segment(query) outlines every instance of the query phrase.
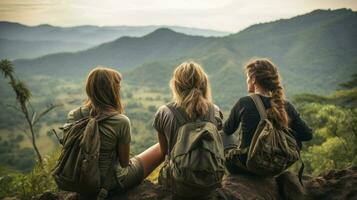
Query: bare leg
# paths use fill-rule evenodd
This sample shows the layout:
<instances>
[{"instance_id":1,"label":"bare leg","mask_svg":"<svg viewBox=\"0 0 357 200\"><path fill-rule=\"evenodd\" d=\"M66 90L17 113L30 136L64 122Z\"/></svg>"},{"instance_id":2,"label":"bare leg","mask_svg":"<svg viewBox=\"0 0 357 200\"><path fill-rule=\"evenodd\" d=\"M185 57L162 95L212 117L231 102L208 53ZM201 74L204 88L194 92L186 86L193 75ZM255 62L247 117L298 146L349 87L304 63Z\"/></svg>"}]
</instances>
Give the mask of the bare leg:
<instances>
[{"instance_id":1,"label":"bare leg","mask_svg":"<svg viewBox=\"0 0 357 200\"><path fill-rule=\"evenodd\" d=\"M164 159L164 155L161 151L159 143L157 143L138 155L137 157L141 162L141 163L143 166L144 174L144 178L145 178L157 167L162 163Z\"/></svg>"}]
</instances>

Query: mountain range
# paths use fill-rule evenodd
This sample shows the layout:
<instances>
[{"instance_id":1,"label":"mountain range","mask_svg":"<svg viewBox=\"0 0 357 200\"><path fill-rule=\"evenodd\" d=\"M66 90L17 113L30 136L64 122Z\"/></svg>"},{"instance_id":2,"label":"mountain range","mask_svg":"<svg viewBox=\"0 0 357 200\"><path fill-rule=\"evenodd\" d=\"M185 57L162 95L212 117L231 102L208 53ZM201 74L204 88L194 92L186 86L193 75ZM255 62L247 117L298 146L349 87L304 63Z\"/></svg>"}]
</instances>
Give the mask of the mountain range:
<instances>
[{"instance_id":1,"label":"mountain range","mask_svg":"<svg viewBox=\"0 0 357 200\"><path fill-rule=\"evenodd\" d=\"M289 97L294 94L302 92L311 92L324 94L335 89L339 83L349 78L350 75L357 72L357 12L347 9L340 9L336 10L316 10L306 14L287 19L253 25L242 31L222 37L207 37L187 35L167 28L160 28L144 36L136 37L123 37L82 51L51 54L34 59L20 59L13 61L19 72L26 75L41 74L59 77L83 78L91 68L97 65L110 66L124 73L126 83L142 86L162 87L166 88L174 67L185 60L191 59L201 64L209 74L216 102L225 105L232 105L237 98L245 94L245 76L242 67L248 60L254 57L267 57L277 64L283 77L283 83Z\"/></svg>"},{"instance_id":2,"label":"mountain range","mask_svg":"<svg viewBox=\"0 0 357 200\"><path fill-rule=\"evenodd\" d=\"M22 58L33 58L52 53L64 52L68 51L73 52L86 49L107 42L111 41L124 36L129 36L138 37L146 35L159 28L166 27L181 33L184 33L189 35L210 36L224 36L230 34L227 32L205 29L192 28L179 26L88 26L60 27L46 24L35 26L29 26L17 23L2 21L0 24L0 58L7 58L11 59Z\"/></svg>"}]
</instances>

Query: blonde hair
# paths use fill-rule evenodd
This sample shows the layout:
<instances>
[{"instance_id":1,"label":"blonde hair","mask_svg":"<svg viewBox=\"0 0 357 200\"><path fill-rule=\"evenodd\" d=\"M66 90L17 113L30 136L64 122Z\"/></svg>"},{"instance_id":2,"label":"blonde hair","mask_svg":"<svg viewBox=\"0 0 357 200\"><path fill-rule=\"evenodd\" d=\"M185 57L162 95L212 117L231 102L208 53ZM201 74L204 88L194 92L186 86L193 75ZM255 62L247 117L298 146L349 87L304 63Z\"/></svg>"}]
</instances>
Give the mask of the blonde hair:
<instances>
[{"instance_id":1,"label":"blonde hair","mask_svg":"<svg viewBox=\"0 0 357 200\"><path fill-rule=\"evenodd\" d=\"M195 119L208 113L210 102L211 104L211 91L207 75L201 66L195 62L189 61L181 64L177 67L173 73L173 77L170 81L170 87L172 91L173 95L174 102L179 106L183 108L191 119Z\"/></svg>"},{"instance_id":2,"label":"blonde hair","mask_svg":"<svg viewBox=\"0 0 357 200\"><path fill-rule=\"evenodd\" d=\"M121 100L120 93L121 86L120 85L122 78L121 74L117 71L111 68L103 67L98 66L91 71L88 76L86 82L86 88L85 88L87 96L88 97L84 105L92 109L92 114L97 114L101 112L110 111L116 111L122 113L124 110Z\"/></svg>"},{"instance_id":3,"label":"blonde hair","mask_svg":"<svg viewBox=\"0 0 357 200\"><path fill-rule=\"evenodd\" d=\"M285 107L285 96L284 89L281 83L281 77L278 70L277 66L273 62L266 58L262 58L260 59L256 59L249 62L245 67L248 77L255 79L256 83L265 90L270 92L272 96L270 103L271 103L271 108L266 111L268 115L278 127L282 127L287 128L288 126L288 116Z\"/></svg>"}]
</instances>

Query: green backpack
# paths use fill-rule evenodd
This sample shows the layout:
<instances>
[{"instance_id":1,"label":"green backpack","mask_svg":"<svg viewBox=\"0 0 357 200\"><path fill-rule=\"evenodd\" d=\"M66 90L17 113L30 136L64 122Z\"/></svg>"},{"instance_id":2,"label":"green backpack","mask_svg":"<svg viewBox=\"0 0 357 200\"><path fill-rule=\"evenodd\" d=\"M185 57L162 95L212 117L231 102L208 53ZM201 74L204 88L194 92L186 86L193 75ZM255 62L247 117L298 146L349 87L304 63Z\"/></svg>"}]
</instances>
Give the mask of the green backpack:
<instances>
[{"instance_id":1,"label":"green backpack","mask_svg":"<svg viewBox=\"0 0 357 200\"><path fill-rule=\"evenodd\" d=\"M168 152L166 160L167 165L162 169L167 172L164 178L167 182L164 184L162 178L159 179L160 183L165 185L170 185L170 190L177 196L188 198L197 198L209 195L217 188L221 186L222 178L225 170L224 165L225 160L221 135L218 131L216 126L213 122L215 121L214 112L214 106L211 104L209 111L210 116L208 120L200 121L202 120L192 121L188 120L186 113L180 108L175 108L172 104L168 104L168 106L178 120L180 125L176 137L177 138L171 152ZM171 147L170 141L168 146Z\"/></svg>"},{"instance_id":2,"label":"green backpack","mask_svg":"<svg viewBox=\"0 0 357 200\"><path fill-rule=\"evenodd\" d=\"M255 94L251 95L251 96L259 112L261 118L253 137L250 145L248 151L246 166L248 170L256 174L267 176L272 176L277 175L281 173L295 162L300 159L300 149L294 137L289 129L278 129L274 127L272 123L267 117L264 105L260 97Z\"/></svg>"},{"instance_id":3,"label":"green backpack","mask_svg":"<svg viewBox=\"0 0 357 200\"><path fill-rule=\"evenodd\" d=\"M64 135L63 139L60 141L63 146L57 165L53 169L52 174L59 189L69 191L76 192L88 197L97 197L97 199L104 199L107 195L109 186L102 182L99 167L100 135L98 122L114 115L113 113L109 115L105 115L93 117L84 117L79 120L72 123L67 123L62 127ZM108 175L112 172L109 168ZM81 112L81 108L80 110L75 112Z\"/></svg>"}]
</instances>

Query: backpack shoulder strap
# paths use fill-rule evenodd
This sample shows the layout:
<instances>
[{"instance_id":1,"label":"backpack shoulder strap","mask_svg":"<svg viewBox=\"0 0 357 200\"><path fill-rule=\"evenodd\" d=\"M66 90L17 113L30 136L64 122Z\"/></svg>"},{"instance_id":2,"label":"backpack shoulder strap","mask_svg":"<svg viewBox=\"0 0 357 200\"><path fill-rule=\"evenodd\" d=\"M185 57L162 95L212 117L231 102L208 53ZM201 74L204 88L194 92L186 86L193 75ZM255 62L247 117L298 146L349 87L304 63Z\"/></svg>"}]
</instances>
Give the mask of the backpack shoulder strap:
<instances>
[{"instance_id":1,"label":"backpack shoulder strap","mask_svg":"<svg viewBox=\"0 0 357 200\"><path fill-rule=\"evenodd\" d=\"M216 124L215 111L215 107L213 103L211 103L209 107L209 111L208 109L209 115L209 121L215 124Z\"/></svg>"},{"instance_id":2,"label":"backpack shoulder strap","mask_svg":"<svg viewBox=\"0 0 357 200\"><path fill-rule=\"evenodd\" d=\"M187 114L182 110L180 108L176 108L174 102L173 102L166 105L177 119L179 124L179 127L185 124L190 121L188 118ZM174 136L170 138L168 138L168 146L167 153L168 159L170 159L171 151L175 143L176 143L178 132L177 132L173 134Z\"/></svg>"},{"instance_id":3,"label":"backpack shoulder strap","mask_svg":"<svg viewBox=\"0 0 357 200\"><path fill-rule=\"evenodd\" d=\"M251 94L250 96L254 102L257 109L259 113L261 120L267 119L267 116L265 108L263 103L260 97L256 94Z\"/></svg>"},{"instance_id":4,"label":"backpack shoulder strap","mask_svg":"<svg viewBox=\"0 0 357 200\"><path fill-rule=\"evenodd\" d=\"M120 113L116 112L117 111L111 111L113 112L102 113L98 115L97 115L94 117L98 123L99 122L102 121L106 119L114 116Z\"/></svg>"},{"instance_id":5,"label":"backpack shoulder strap","mask_svg":"<svg viewBox=\"0 0 357 200\"><path fill-rule=\"evenodd\" d=\"M79 113L81 119L82 118L84 117L82 110L82 105L79 109Z\"/></svg>"},{"instance_id":6,"label":"backpack shoulder strap","mask_svg":"<svg viewBox=\"0 0 357 200\"><path fill-rule=\"evenodd\" d=\"M178 120L178 121L180 125L180 126L188 122L189 121L191 121L188 118L187 114L183 112L184 111L179 108L176 108L174 104L175 103L170 103L166 105Z\"/></svg>"},{"instance_id":7,"label":"backpack shoulder strap","mask_svg":"<svg viewBox=\"0 0 357 200\"><path fill-rule=\"evenodd\" d=\"M73 120L76 121L80 120L80 119L84 118L84 116L82 110L82 106L78 107L75 111L74 109L73 116Z\"/></svg>"}]
</instances>

